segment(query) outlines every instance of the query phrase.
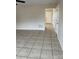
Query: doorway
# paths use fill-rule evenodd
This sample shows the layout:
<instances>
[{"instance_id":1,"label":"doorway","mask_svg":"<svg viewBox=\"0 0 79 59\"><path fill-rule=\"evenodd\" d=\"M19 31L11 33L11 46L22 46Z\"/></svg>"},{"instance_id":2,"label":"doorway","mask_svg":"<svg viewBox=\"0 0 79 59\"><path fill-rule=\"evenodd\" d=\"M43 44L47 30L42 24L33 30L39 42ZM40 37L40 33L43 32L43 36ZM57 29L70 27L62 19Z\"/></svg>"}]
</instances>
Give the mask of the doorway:
<instances>
[{"instance_id":1,"label":"doorway","mask_svg":"<svg viewBox=\"0 0 79 59\"><path fill-rule=\"evenodd\" d=\"M52 26L51 28L52 24L52 20L53 12L53 8L46 8L45 11L45 30L51 30Z\"/></svg>"}]
</instances>

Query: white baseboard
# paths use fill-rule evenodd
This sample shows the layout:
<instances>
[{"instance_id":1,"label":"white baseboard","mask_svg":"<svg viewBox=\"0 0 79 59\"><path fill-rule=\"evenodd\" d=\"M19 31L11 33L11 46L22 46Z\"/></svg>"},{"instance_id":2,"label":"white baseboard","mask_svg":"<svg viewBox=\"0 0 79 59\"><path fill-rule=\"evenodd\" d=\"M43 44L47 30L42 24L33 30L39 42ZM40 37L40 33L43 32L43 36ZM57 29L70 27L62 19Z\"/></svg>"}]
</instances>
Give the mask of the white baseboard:
<instances>
[{"instance_id":1,"label":"white baseboard","mask_svg":"<svg viewBox=\"0 0 79 59\"><path fill-rule=\"evenodd\" d=\"M45 28L16 28L16 30L43 30L44 32Z\"/></svg>"}]
</instances>

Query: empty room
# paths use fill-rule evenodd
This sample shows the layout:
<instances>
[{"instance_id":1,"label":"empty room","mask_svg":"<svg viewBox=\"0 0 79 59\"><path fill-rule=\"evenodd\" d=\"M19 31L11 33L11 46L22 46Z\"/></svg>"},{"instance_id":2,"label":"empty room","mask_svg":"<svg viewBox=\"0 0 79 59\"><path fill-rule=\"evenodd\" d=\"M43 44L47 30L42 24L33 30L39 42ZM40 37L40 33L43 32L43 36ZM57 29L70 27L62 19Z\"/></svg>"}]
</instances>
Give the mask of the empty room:
<instances>
[{"instance_id":1,"label":"empty room","mask_svg":"<svg viewBox=\"0 0 79 59\"><path fill-rule=\"evenodd\" d=\"M16 0L16 59L63 59L63 0Z\"/></svg>"}]
</instances>

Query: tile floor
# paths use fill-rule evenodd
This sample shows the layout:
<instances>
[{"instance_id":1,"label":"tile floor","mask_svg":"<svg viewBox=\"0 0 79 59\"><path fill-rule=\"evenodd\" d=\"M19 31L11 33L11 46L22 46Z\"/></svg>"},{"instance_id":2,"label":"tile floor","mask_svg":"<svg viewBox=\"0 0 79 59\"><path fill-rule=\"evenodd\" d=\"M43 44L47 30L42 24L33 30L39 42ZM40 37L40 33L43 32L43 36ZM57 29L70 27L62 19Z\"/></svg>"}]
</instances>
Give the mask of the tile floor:
<instances>
[{"instance_id":1,"label":"tile floor","mask_svg":"<svg viewBox=\"0 0 79 59\"><path fill-rule=\"evenodd\" d=\"M34 30L36 31L32 30L17 30L16 33L16 59L63 59L63 52L61 48L58 39L57 41L56 33L53 31L40 31Z\"/></svg>"}]
</instances>

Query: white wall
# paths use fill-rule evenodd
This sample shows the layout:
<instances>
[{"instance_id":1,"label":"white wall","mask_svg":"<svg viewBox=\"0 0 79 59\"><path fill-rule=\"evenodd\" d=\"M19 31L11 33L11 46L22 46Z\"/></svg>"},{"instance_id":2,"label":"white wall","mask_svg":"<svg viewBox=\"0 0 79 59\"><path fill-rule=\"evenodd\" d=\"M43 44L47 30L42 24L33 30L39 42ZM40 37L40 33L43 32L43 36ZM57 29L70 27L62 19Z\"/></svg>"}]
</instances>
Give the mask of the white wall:
<instances>
[{"instance_id":1,"label":"white wall","mask_svg":"<svg viewBox=\"0 0 79 59\"><path fill-rule=\"evenodd\" d=\"M56 8L55 9L54 7L55 11L53 11L53 23L52 21L54 29L57 34L58 38L59 41L62 48L63 50L63 0L60 0L60 1Z\"/></svg>"},{"instance_id":2,"label":"white wall","mask_svg":"<svg viewBox=\"0 0 79 59\"><path fill-rule=\"evenodd\" d=\"M45 8L43 7L33 6L29 7L24 5L25 6L21 5L17 5L16 8L16 29L29 30L45 30Z\"/></svg>"},{"instance_id":3,"label":"white wall","mask_svg":"<svg viewBox=\"0 0 79 59\"><path fill-rule=\"evenodd\" d=\"M58 34L58 38L60 42L62 48L63 50L63 0L60 0L59 7L59 25Z\"/></svg>"},{"instance_id":4,"label":"white wall","mask_svg":"<svg viewBox=\"0 0 79 59\"><path fill-rule=\"evenodd\" d=\"M56 6L56 8L53 8L53 19L52 24L53 22L53 27L56 33L58 34L58 30L59 22L59 6Z\"/></svg>"}]
</instances>

